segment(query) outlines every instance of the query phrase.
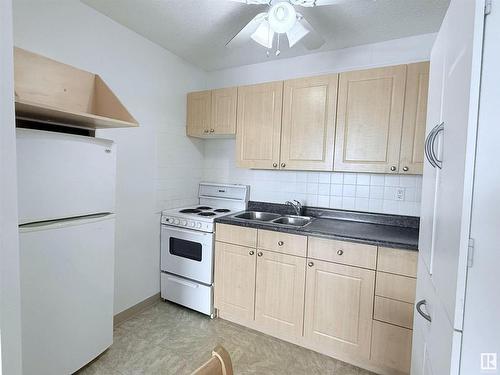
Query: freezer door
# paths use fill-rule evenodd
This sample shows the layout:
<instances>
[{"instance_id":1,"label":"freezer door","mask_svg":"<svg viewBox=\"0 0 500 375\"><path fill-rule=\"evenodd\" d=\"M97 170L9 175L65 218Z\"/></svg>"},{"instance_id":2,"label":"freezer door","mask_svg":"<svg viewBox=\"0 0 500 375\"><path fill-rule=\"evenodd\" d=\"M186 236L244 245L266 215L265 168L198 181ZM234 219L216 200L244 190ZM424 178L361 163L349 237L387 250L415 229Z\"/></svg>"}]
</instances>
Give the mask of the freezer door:
<instances>
[{"instance_id":1,"label":"freezer door","mask_svg":"<svg viewBox=\"0 0 500 375\"><path fill-rule=\"evenodd\" d=\"M106 212L114 212L115 198L116 151L113 141L89 137L27 129L17 129L17 153L19 224L48 220L73 217Z\"/></svg>"},{"instance_id":2,"label":"freezer door","mask_svg":"<svg viewBox=\"0 0 500 375\"><path fill-rule=\"evenodd\" d=\"M20 260L23 375L48 375L71 374L92 360L112 344L113 332L114 256L114 236L115 220L114 215L103 215L85 218L61 221L39 225L30 225L20 228Z\"/></svg>"}]
</instances>

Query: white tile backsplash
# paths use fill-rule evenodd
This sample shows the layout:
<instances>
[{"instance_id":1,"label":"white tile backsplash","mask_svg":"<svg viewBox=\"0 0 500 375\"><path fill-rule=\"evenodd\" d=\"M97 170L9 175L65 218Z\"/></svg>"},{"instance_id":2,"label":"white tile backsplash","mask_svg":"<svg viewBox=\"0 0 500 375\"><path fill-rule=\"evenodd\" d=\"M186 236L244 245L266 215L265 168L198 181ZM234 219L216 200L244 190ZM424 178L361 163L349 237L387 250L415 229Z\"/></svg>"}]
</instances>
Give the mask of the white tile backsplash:
<instances>
[{"instance_id":1,"label":"white tile backsplash","mask_svg":"<svg viewBox=\"0 0 500 375\"><path fill-rule=\"evenodd\" d=\"M253 200L283 203L288 200L297 199L305 205L395 214L418 216L420 212L421 176L406 176L360 173L322 172L261 170L244 169L236 167L235 158L235 139L220 139L216 140L206 140L204 146L204 157L203 180L227 183L238 183L250 185L250 199ZM398 188L403 188L405 192L405 199L401 201L396 200L396 193Z\"/></svg>"}]
</instances>

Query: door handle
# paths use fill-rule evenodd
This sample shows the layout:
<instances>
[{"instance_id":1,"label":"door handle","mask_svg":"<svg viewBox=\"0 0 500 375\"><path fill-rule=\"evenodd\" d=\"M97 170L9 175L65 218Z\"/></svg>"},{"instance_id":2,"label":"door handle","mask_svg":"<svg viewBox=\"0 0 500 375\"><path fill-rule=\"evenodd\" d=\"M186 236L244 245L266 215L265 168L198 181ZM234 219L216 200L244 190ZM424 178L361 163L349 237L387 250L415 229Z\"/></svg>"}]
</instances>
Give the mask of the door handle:
<instances>
[{"instance_id":1,"label":"door handle","mask_svg":"<svg viewBox=\"0 0 500 375\"><path fill-rule=\"evenodd\" d=\"M425 319L430 322L431 322L431 316L423 311L422 308L422 306L426 306L426 301L425 299L420 301L416 304L416 309L419 314Z\"/></svg>"},{"instance_id":2,"label":"door handle","mask_svg":"<svg viewBox=\"0 0 500 375\"><path fill-rule=\"evenodd\" d=\"M425 150L425 155L430 164L435 168L442 169L442 160L439 160L435 152L435 141L439 133L444 130L444 121L434 127L428 135L425 141L424 152Z\"/></svg>"}]
</instances>

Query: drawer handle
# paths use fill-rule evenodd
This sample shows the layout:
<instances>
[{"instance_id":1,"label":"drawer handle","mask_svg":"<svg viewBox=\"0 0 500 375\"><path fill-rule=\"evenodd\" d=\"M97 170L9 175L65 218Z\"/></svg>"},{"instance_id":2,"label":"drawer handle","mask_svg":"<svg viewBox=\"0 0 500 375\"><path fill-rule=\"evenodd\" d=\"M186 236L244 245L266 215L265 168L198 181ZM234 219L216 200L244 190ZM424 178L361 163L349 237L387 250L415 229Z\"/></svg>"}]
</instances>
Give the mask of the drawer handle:
<instances>
[{"instance_id":1,"label":"drawer handle","mask_svg":"<svg viewBox=\"0 0 500 375\"><path fill-rule=\"evenodd\" d=\"M284 244L284 242L282 241L278 241L278 246L283 246Z\"/></svg>"},{"instance_id":2,"label":"drawer handle","mask_svg":"<svg viewBox=\"0 0 500 375\"><path fill-rule=\"evenodd\" d=\"M255 253L252 249L250 252L249 250L249 255L254 255Z\"/></svg>"},{"instance_id":3,"label":"drawer handle","mask_svg":"<svg viewBox=\"0 0 500 375\"><path fill-rule=\"evenodd\" d=\"M342 250L338 250L337 252L337 256L338 254L339 256L343 255L344 251Z\"/></svg>"},{"instance_id":4,"label":"drawer handle","mask_svg":"<svg viewBox=\"0 0 500 375\"><path fill-rule=\"evenodd\" d=\"M308 262L308 266L311 267L315 266L314 265L314 263L312 262Z\"/></svg>"},{"instance_id":5,"label":"drawer handle","mask_svg":"<svg viewBox=\"0 0 500 375\"><path fill-rule=\"evenodd\" d=\"M256 254L260 257L264 256L263 255L263 252L259 252Z\"/></svg>"},{"instance_id":6,"label":"drawer handle","mask_svg":"<svg viewBox=\"0 0 500 375\"><path fill-rule=\"evenodd\" d=\"M431 316L423 311L422 308L422 306L426 306L426 301L425 299L420 301L416 304L416 309L419 314L425 319L430 322L431 322Z\"/></svg>"}]
</instances>

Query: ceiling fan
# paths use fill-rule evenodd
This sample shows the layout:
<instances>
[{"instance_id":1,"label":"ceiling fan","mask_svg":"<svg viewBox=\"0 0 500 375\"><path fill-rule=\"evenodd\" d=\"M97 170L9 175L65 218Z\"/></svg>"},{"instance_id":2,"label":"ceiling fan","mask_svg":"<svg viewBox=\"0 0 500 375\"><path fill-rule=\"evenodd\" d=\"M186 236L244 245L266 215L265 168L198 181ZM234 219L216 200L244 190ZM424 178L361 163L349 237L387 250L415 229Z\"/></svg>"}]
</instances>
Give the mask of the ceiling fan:
<instances>
[{"instance_id":1,"label":"ceiling fan","mask_svg":"<svg viewBox=\"0 0 500 375\"><path fill-rule=\"evenodd\" d=\"M226 47L233 48L241 45L245 43L250 39L267 48L267 55L270 56L270 51L273 47L276 38L276 55L280 55L280 37L285 33L290 49L300 41L307 49L312 50L320 48L326 41L318 34L301 14L297 12L294 6L313 7L324 5L331 5L344 2L346 0L229 0L252 5L269 5L269 9L265 12L259 13L236 34L226 45Z\"/></svg>"}]
</instances>

